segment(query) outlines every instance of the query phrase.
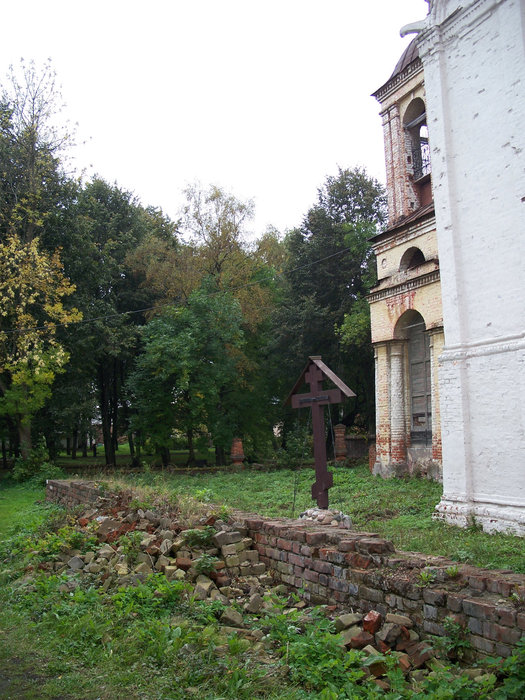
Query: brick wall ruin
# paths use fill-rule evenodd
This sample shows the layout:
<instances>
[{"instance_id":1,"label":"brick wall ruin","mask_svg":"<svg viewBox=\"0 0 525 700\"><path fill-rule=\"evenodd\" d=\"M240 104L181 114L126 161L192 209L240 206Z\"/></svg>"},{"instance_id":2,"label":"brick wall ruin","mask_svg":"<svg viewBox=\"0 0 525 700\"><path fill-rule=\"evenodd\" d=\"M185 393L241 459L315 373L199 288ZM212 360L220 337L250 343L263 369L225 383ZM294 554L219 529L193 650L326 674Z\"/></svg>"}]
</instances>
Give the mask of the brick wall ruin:
<instances>
[{"instance_id":1,"label":"brick wall ruin","mask_svg":"<svg viewBox=\"0 0 525 700\"><path fill-rule=\"evenodd\" d=\"M442 622L449 616L466 628L471 645L481 654L509 656L513 647L525 633L525 608L512 604L525 598L525 576L506 571L487 570L465 565L459 565L445 558L395 551L392 543L374 533L360 532L316 524L305 520L272 519L236 512L235 519L246 529L253 540L260 559L279 581L301 592L304 598L313 604L333 604L365 613L373 609L382 614L395 613L407 615L413 620L415 630L422 636L446 634ZM95 500L100 494L94 483L71 480L67 481L48 481L47 498L70 507Z\"/></svg>"}]
</instances>

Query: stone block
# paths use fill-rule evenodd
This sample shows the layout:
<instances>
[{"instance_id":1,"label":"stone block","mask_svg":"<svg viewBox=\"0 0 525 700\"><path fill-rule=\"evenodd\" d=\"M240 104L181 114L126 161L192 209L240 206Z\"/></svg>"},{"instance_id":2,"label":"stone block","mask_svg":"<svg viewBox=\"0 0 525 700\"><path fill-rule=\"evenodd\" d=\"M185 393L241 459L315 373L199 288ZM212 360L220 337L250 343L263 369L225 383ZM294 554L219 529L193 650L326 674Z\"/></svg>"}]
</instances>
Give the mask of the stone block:
<instances>
[{"instance_id":1,"label":"stone block","mask_svg":"<svg viewBox=\"0 0 525 700\"><path fill-rule=\"evenodd\" d=\"M384 602L384 596L383 592L377 589L363 586L359 586L359 592L360 596L366 600L371 601L375 603Z\"/></svg>"},{"instance_id":2,"label":"stone block","mask_svg":"<svg viewBox=\"0 0 525 700\"><path fill-rule=\"evenodd\" d=\"M409 629L413 626L413 622L411 618L407 616L393 613L388 613L385 618L385 623L392 623Z\"/></svg>"},{"instance_id":3,"label":"stone block","mask_svg":"<svg viewBox=\"0 0 525 700\"><path fill-rule=\"evenodd\" d=\"M222 624L231 626L236 627L243 627L243 619L242 615L238 611L231 607L224 610L220 618Z\"/></svg>"},{"instance_id":4,"label":"stone block","mask_svg":"<svg viewBox=\"0 0 525 700\"><path fill-rule=\"evenodd\" d=\"M305 540L308 545L318 546L321 545L327 541L327 533L323 532L307 532L305 536Z\"/></svg>"},{"instance_id":5,"label":"stone block","mask_svg":"<svg viewBox=\"0 0 525 700\"><path fill-rule=\"evenodd\" d=\"M352 639L358 636L362 631L358 624L344 629L340 633L340 637L341 641L344 646L351 646Z\"/></svg>"},{"instance_id":6,"label":"stone block","mask_svg":"<svg viewBox=\"0 0 525 700\"><path fill-rule=\"evenodd\" d=\"M423 589L423 600L430 605L437 606L444 606L446 601L446 592L441 590L437 590L428 588Z\"/></svg>"},{"instance_id":7,"label":"stone block","mask_svg":"<svg viewBox=\"0 0 525 700\"><path fill-rule=\"evenodd\" d=\"M470 641L473 647L477 650L487 654L493 654L495 651L495 643L492 641L476 635L471 635Z\"/></svg>"},{"instance_id":8,"label":"stone block","mask_svg":"<svg viewBox=\"0 0 525 700\"><path fill-rule=\"evenodd\" d=\"M374 644L374 636L367 632L362 629L358 634L351 638L350 643L350 647L356 649L362 649L368 645Z\"/></svg>"},{"instance_id":9,"label":"stone block","mask_svg":"<svg viewBox=\"0 0 525 700\"><path fill-rule=\"evenodd\" d=\"M360 613L347 613L336 618L334 622L336 632L339 632L347 628L351 627L360 623L363 619L363 615Z\"/></svg>"},{"instance_id":10,"label":"stone block","mask_svg":"<svg viewBox=\"0 0 525 700\"><path fill-rule=\"evenodd\" d=\"M224 545L232 544L238 542L242 540L241 534L237 531L220 531L213 537L213 541L216 547L220 548Z\"/></svg>"},{"instance_id":11,"label":"stone block","mask_svg":"<svg viewBox=\"0 0 525 700\"><path fill-rule=\"evenodd\" d=\"M463 611L470 616L487 620L491 620L495 619L495 605L490 603L480 601L480 600L465 599L463 602Z\"/></svg>"},{"instance_id":12,"label":"stone block","mask_svg":"<svg viewBox=\"0 0 525 700\"><path fill-rule=\"evenodd\" d=\"M77 556L73 556L68 560L67 564L69 568L75 571L78 571L83 569L85 565L85 564L84 560Z\"/></svg>"},{"instance_id":13,"label":"stone block","mask_svg":"<svg viewBox=\"0 0 525 700\"><path fill-rule=\"evenodd\" d=\"M236 567L240 566L240 560L239 556L236 554L234 555L225 557L225 563L228 568Z\"/></svg>"}]
</instances>

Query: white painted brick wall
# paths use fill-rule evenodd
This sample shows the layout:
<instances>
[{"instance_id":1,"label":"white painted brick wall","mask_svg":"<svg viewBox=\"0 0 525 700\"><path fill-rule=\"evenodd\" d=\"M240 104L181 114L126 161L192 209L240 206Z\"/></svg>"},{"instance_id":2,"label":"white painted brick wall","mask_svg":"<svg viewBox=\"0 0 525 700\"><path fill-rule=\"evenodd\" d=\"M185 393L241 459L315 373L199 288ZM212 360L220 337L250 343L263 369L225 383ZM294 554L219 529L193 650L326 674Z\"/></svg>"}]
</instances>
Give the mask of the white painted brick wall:
<instances>
[{"instance_id":1,"label":"white painted brick wall","mask_svg":"<svg viewBox=\"0 0 525 700\"><path fill-rule=\"evenodd\" d=\"M439 509L447 519L460 521L470 514L477 516L487 529L511 528L525 535L525 128L525 3L518 0L433 0L426 28L420 36L420 55L424 66L443 303L443 314L446 346L441 357L440 386L442 422L444 497Z\"/></svg>"}]
</instances>

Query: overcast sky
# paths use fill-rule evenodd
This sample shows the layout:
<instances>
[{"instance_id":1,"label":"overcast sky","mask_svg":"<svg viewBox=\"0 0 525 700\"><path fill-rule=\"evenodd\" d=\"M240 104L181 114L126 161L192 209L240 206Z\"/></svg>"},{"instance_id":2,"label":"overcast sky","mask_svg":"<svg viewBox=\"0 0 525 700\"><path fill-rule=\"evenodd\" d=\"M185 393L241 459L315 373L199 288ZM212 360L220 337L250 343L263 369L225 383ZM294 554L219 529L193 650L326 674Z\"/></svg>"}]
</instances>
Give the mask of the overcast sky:
<instances>
[{"instance_id":1,"label":"overcast sky","mask_svg":"<svg viewBox=\"0 0 525 700\"><path fill-rule=\"evenodd\" d=\"M282 231L300 224L325 177L341 167L364 166L370 175L385 180L381 121L377 102L369 95L386 81L411 37L399 39L400 26L424 18L428 8L423 0L149 0L19 0L3 3L0 51L0 76L5 77L10 64L16 65L21 57L41 63L51 57L71 120L78 123L78 140L87 142L75 152L78 167L134 192L142 204L158 206L174 219L183 201L182 190L188 183L218 184L242 199L254 198L257 216L249 228L258 237L270 224Z\"/></svg>"}]
</instances>

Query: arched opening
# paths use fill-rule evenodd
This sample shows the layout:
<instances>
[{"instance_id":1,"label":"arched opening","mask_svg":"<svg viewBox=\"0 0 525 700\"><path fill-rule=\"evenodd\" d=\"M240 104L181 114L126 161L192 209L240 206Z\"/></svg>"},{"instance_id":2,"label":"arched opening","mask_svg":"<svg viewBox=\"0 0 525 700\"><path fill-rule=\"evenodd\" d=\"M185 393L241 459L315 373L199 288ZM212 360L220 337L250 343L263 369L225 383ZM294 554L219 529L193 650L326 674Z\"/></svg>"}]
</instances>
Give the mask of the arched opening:
<instances>
[{"instance_id":1,"label":"arched opening","mask_svg":"<svg viewBox=\"0 0 525 700\"><path fill-rule=\"evenodd\" d=\"M412 247L407 249L401 258L399 270L401 271L405 271L413 269L424 263L425 259L424 255L420 249L416 247Z\"/></svg>"},{"instance_id":2,"label":"arched opening","mask_svg":"<svg viewBox=\"0 0 525 700\"><path fill-rule=\"evenodd\" d=\"M408 163L412 165L414 181L417 181L430 174L430 153L429 146L425 104L421 98L416 98L409 105L404 115L403 121L403 125L409 137L409 152L407 156Z\"/></svg>"},{"instance_id":3,"label":"arched opening","mask_svg":"<svg viewBox=\"0 0 525 700\"><path fill-rule=\"evenodd\" d=\"M411 445L432 445L431 373L430 344L423 317L417 311L411 310L404 313L397 322L395 332L395 338L405 339L407 343L407 352L410 426Z\"/></svg>"}]
</instances>

